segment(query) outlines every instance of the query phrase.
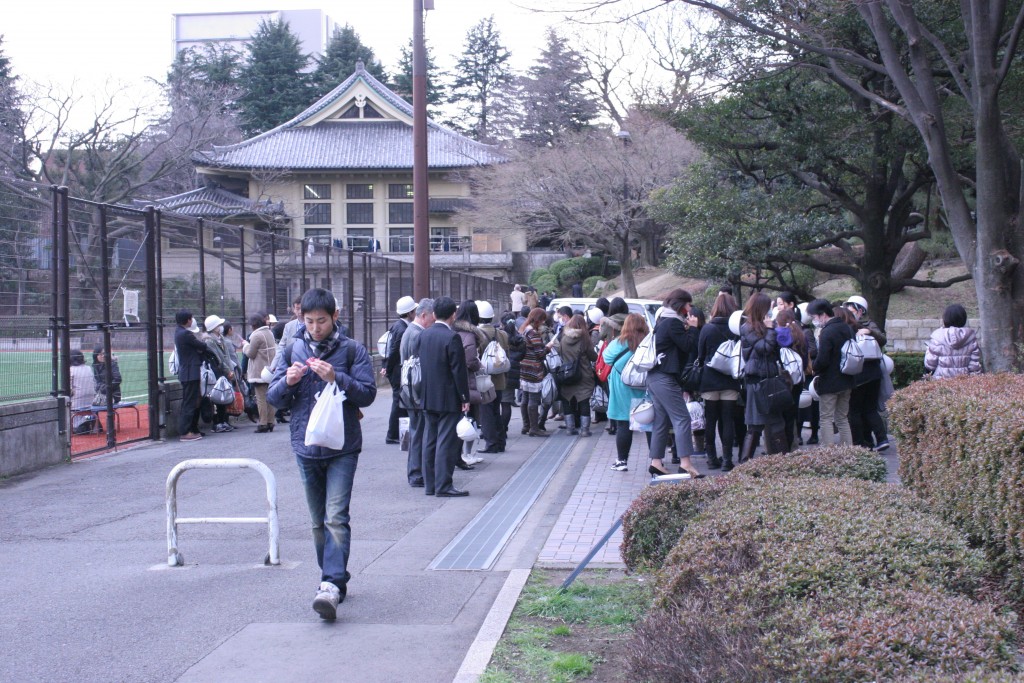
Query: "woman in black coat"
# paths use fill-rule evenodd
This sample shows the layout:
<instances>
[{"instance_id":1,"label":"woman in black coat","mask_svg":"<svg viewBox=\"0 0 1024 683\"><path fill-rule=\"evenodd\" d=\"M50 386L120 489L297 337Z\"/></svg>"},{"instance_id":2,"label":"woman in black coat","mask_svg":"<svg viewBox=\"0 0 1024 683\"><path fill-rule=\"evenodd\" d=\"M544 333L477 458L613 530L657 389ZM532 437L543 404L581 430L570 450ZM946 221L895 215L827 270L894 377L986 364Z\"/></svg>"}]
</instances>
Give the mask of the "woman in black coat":
<instances>
[{"instance_id":1,"label":"woman in black coat","mask_svg":"<svg viewBox=\"0 0 1024 683\"><path fill-rule=\"evenodd\" d=\"M740 390L740 381L707 365L722 343L739 338L729 330L729 318L738 308L733 296L726 293L719 293L710 311L711 319L701 330L697 347L697 357L703 369L700 391L704 400L705 420L705 443L709 469L721 468L726 472L733 469L732 455L735 438L734 413ZM716 430L721 427L722 452L720 458L715 444Z\"/></svg>"},{"instance_id":2,"label":"woman in black coat","mask_svg":"<svg viewBox=\"0 0 1024 683\"><path fill-rule=\"evenodd\" d=\"M747 430L739 455L740 464L752 458L763 433L766 434L767 450L769 454L787 451L784 421L782 413L762 412L759 408L757 399L758 385L762 380L778 375L780 356L774 323L769 317L771 298L758 292L750 297L744 310L745 321L740 329L746 388L746 401L745 418Z\"/></svg>"}]
</instances>

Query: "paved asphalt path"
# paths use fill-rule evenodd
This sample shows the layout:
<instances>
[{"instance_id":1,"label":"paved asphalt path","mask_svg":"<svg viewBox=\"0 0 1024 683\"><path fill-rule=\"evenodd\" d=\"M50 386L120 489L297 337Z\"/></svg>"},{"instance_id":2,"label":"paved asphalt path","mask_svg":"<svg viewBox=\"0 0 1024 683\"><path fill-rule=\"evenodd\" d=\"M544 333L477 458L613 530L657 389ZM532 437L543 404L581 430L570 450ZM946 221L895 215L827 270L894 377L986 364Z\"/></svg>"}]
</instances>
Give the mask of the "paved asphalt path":
<instances>
[{"instance_id":1,"label":"paved asphalt path","mask_svg":"<svg viewBox=\"0 0 1024 683\"><path fill-rule=\"evenodd\" d=\"M513 421L509 452L489 458L473 472L456 472L456 485L472 492L467 499L438 499L406 486L404 453L383 443L391 394L385 390L365 413L364 446L354 484L350 591L335 623L322 622L310 607L319 580L304 499L283 425L270 434L257 434L246 420L235 433L210 435L197 443L160 442L0 482L0 681L25 682L175 681L190 682L451 681L511 569L530 568L582 465L578 458L555 477L492 571L428 571L426 567L543 441L519 436L518 414ZM186 567L166 567L165 479L174 464L193 457L253 457L266 463L278 481L282 567L262 567L268 539L264 525L191 525L179 527L179 545ZM263 480L253 471L186 471L179 483L179 516L263 516Z\"/></svg>"}]
</instances>

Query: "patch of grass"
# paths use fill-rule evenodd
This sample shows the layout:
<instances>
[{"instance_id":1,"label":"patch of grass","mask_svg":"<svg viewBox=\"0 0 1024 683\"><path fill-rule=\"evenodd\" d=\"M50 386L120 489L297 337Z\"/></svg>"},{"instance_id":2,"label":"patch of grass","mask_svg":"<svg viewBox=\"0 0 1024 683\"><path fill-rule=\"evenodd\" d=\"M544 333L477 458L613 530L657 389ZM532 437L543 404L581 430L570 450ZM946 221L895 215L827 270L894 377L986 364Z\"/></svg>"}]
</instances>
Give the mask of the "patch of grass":
<instances>
[{"instance_id":1,"label":"patch of grass","mask_svg":"<svg viewBox=\"0 0 1024 683\"><path fill-rule=\"evenodd\" d=\"M614 672L622 670L624 659L616 656L622 652L632 624L641 619L652 599L652 588L648 583L620 572L593 570L584 573L567 591L560 591L561 576L535 570L524 589L513 615L480 683L502 683L530 681L549 681L553 683L567 683L592 676L599 667L603 673L602 680L620 680Z\"/></svg>"}]
</instances>

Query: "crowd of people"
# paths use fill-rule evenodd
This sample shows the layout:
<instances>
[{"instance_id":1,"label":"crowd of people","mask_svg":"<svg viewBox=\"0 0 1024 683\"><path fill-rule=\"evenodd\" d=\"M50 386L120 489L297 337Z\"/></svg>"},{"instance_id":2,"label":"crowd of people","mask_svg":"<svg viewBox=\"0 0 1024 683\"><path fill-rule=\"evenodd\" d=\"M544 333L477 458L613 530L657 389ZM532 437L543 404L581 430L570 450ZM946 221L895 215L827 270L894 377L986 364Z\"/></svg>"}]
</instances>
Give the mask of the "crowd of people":
<instances>
[{"instance_id":1,"label":"crowd of people","mask_svg":"<svg viewBox=\"0 0 1024 683\"><path fill-rule=\"evenodd\" d=\"M651 475L668 475L667 456L692 478L704 477L692 463L693 455L706 452L708 468L727 470L753 457L762 440L767 453L785 452L803 444L803 424L810 423L808 444L841 442L885 451L889 444L880 411L891 388L881 352L887 337L869 318L867 301L857 295L835 305L822 298L801 305L790 295L752 294L741 311L729 288L719 291L706 317L683 288L667 293L651 330L645 316L631 312L623 298L599 299L583 313L566 306L546 312L535 290L516 286L501 316L485 301L401 297L395 304L396 320L381 340L382 372L393 389L385 443L407 450L406 475L409 486L435 497L464 497L470 493L455 486L454 469L473 469L483 455L505 452L514 407L521 410L523 436L549 437L548 421L559 422L569 435L588 438L593 424L605 422L617 448L612 470L628 471L634 431L646 434ZM291 444L306 495L321 578L312 607L323 619L332 619L347 594L351 488L362 443L361 411L376 399L376 378L370 355L338 321L338 303L331 292L313 288L293 302L294 318L283 324L267 312L252 315L248 340L235 339L228 322L213 314L199 327L187 309L176 313L174 368L183 387L178 438L187 442L203 438L198 419L206 406L214 434L233 430L224 401L207 406L211 381L251 387L258 433L272 432L276 423L289 422ZM928 345L925 364L935 377L981 372L980 352L962 306L952 305ZM339 441L310 438L310 424L322 401L341 396ZM84 394L96 392L95 377L108 376L101 347L94 354L93 387L77 389ZM84 357L78 351L72 358L73 378L83 377Z\"/></svg>"}]
</instances>

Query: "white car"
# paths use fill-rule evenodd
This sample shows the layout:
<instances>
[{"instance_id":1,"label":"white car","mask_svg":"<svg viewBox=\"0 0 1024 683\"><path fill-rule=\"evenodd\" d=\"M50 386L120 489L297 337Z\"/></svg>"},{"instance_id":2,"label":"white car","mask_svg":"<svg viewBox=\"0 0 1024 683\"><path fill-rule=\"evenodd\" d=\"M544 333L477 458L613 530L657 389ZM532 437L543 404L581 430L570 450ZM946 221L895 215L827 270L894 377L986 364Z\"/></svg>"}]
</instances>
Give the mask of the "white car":
<instances>
[{"instance_id":1,"label":"white car","mask_svg":"<svg viewBox=\"0 0 1024 683\"><path fill-rule=\"evenodd\" d=\"M631 313L636 313L644 316L647 321L649 327L653 328L657 311L662 305L662 301L647 299L630 299L624 299ZM553 299L546 309L552 312L563 306L570 306L575 312L584 313L595 306L597 298L583 298L570 297Z\"/></svg>"}]
</instances>

